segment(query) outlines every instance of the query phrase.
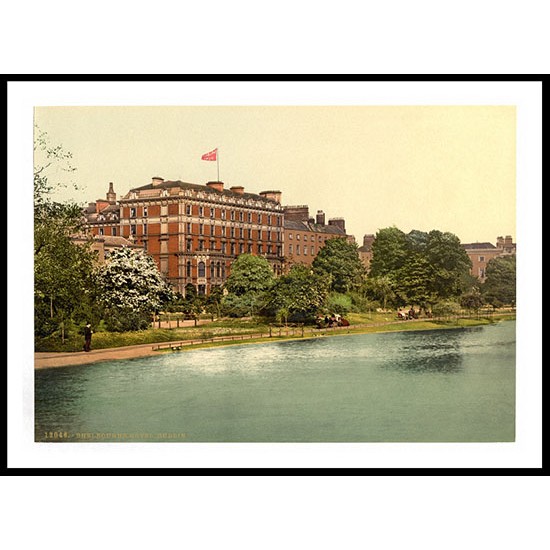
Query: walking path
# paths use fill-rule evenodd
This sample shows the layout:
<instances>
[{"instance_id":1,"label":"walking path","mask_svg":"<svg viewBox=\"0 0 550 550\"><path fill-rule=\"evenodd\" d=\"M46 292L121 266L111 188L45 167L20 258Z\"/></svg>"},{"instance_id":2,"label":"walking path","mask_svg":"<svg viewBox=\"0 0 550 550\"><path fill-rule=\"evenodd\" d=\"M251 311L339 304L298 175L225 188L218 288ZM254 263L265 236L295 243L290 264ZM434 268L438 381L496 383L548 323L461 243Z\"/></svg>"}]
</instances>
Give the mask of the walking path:
<instances>
[{"instance_id":1,"label":"walking path","mask_svg":"<svg viewBox=\"0 0 550 550\"><path fill-rule=\"evenodd\" d=\"M35 369L70 366L94 363L104 361L120 359L128 359L148 356L157 354L159 353L153 350L153 344L141 344L130 346L93 350L89 352L35 352Z\"/></svg>"}]
</instances>

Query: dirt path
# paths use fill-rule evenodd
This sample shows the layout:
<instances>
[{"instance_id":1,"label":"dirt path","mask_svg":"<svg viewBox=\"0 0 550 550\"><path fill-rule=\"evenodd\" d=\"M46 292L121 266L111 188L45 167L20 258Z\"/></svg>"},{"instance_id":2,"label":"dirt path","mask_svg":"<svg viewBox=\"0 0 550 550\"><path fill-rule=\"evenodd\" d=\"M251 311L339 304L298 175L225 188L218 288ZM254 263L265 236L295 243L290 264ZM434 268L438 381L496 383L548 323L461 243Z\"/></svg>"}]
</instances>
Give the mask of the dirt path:
<instances>
[{"instance_id":1,"label":"dirt path","mask_svg":"<svg viewBox=\"0 0 550 550\"><path fill-rule=\"evenodd\" d=\"M94 363L104 361L120 359L128 359L148 356L157 354L159 353L153 350L153 344L142 344L139 345L93 350L89 352L37 352L34 354L35 360L35 369L70 366Z\"/></svg>"}]
</instances>

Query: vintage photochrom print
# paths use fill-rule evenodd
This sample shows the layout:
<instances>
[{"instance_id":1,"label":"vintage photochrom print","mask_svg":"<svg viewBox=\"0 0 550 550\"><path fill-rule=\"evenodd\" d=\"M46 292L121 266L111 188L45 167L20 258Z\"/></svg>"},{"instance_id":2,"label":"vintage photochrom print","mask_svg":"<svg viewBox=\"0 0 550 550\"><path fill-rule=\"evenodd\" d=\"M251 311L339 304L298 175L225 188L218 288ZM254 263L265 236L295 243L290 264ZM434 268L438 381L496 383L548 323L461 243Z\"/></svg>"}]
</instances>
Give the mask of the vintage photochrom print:
<instances>
[{"instance_id":1,"label":"vintage photochrom print","mask_svg":"<svg viewBox=\"0 0 550 550\"><path fill-rule=\"evenodd\" d=\"M516 238L516 106L512 104L327 104L161 105L35 105L34 110L34 440L38 443L500 443L516 441L516 304L516 247L524 244Z\"/></svg>"}]
</instances>

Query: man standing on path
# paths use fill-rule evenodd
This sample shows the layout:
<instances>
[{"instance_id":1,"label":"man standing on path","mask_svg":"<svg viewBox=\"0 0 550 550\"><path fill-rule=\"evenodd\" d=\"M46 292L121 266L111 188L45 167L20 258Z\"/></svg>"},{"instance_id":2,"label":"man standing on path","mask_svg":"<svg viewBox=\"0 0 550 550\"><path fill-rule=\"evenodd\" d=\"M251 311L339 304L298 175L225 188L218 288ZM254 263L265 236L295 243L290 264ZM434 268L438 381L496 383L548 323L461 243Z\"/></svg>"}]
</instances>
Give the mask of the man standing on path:
<instances>
[{"instance_id":1,"label":"man standing on path","mask_svg":"<svg viewBox=\"0 0 550 550\"><path fill-rule=\"evenodd\" d=\"M90 323L88 323L85 328L84 334L85 336L85 340L84 351L88 352L91 351L91 345L92 331Z\"/></svg>"}]
</instances>

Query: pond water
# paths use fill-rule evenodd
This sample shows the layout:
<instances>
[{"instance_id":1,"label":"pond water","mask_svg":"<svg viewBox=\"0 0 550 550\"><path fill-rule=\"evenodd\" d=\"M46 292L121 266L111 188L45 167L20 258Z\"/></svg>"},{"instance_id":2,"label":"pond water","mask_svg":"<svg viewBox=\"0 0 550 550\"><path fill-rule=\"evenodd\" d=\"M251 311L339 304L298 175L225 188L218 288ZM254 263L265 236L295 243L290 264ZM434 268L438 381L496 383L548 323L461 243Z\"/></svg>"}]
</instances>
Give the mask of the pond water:
<instances>
[{"instance_id":1,"label":"pond water","mask_svg":"<svg viewBox=\"0 0 550 550\"><path fill-rule=\"evenodd\" d=\"M515 320L487 326L431 331L352 335L235 346L164 354L155 357L35 371L35 441L265 442L469 442L514 441L515 431Z\"/></svg>"}]
</instances>

